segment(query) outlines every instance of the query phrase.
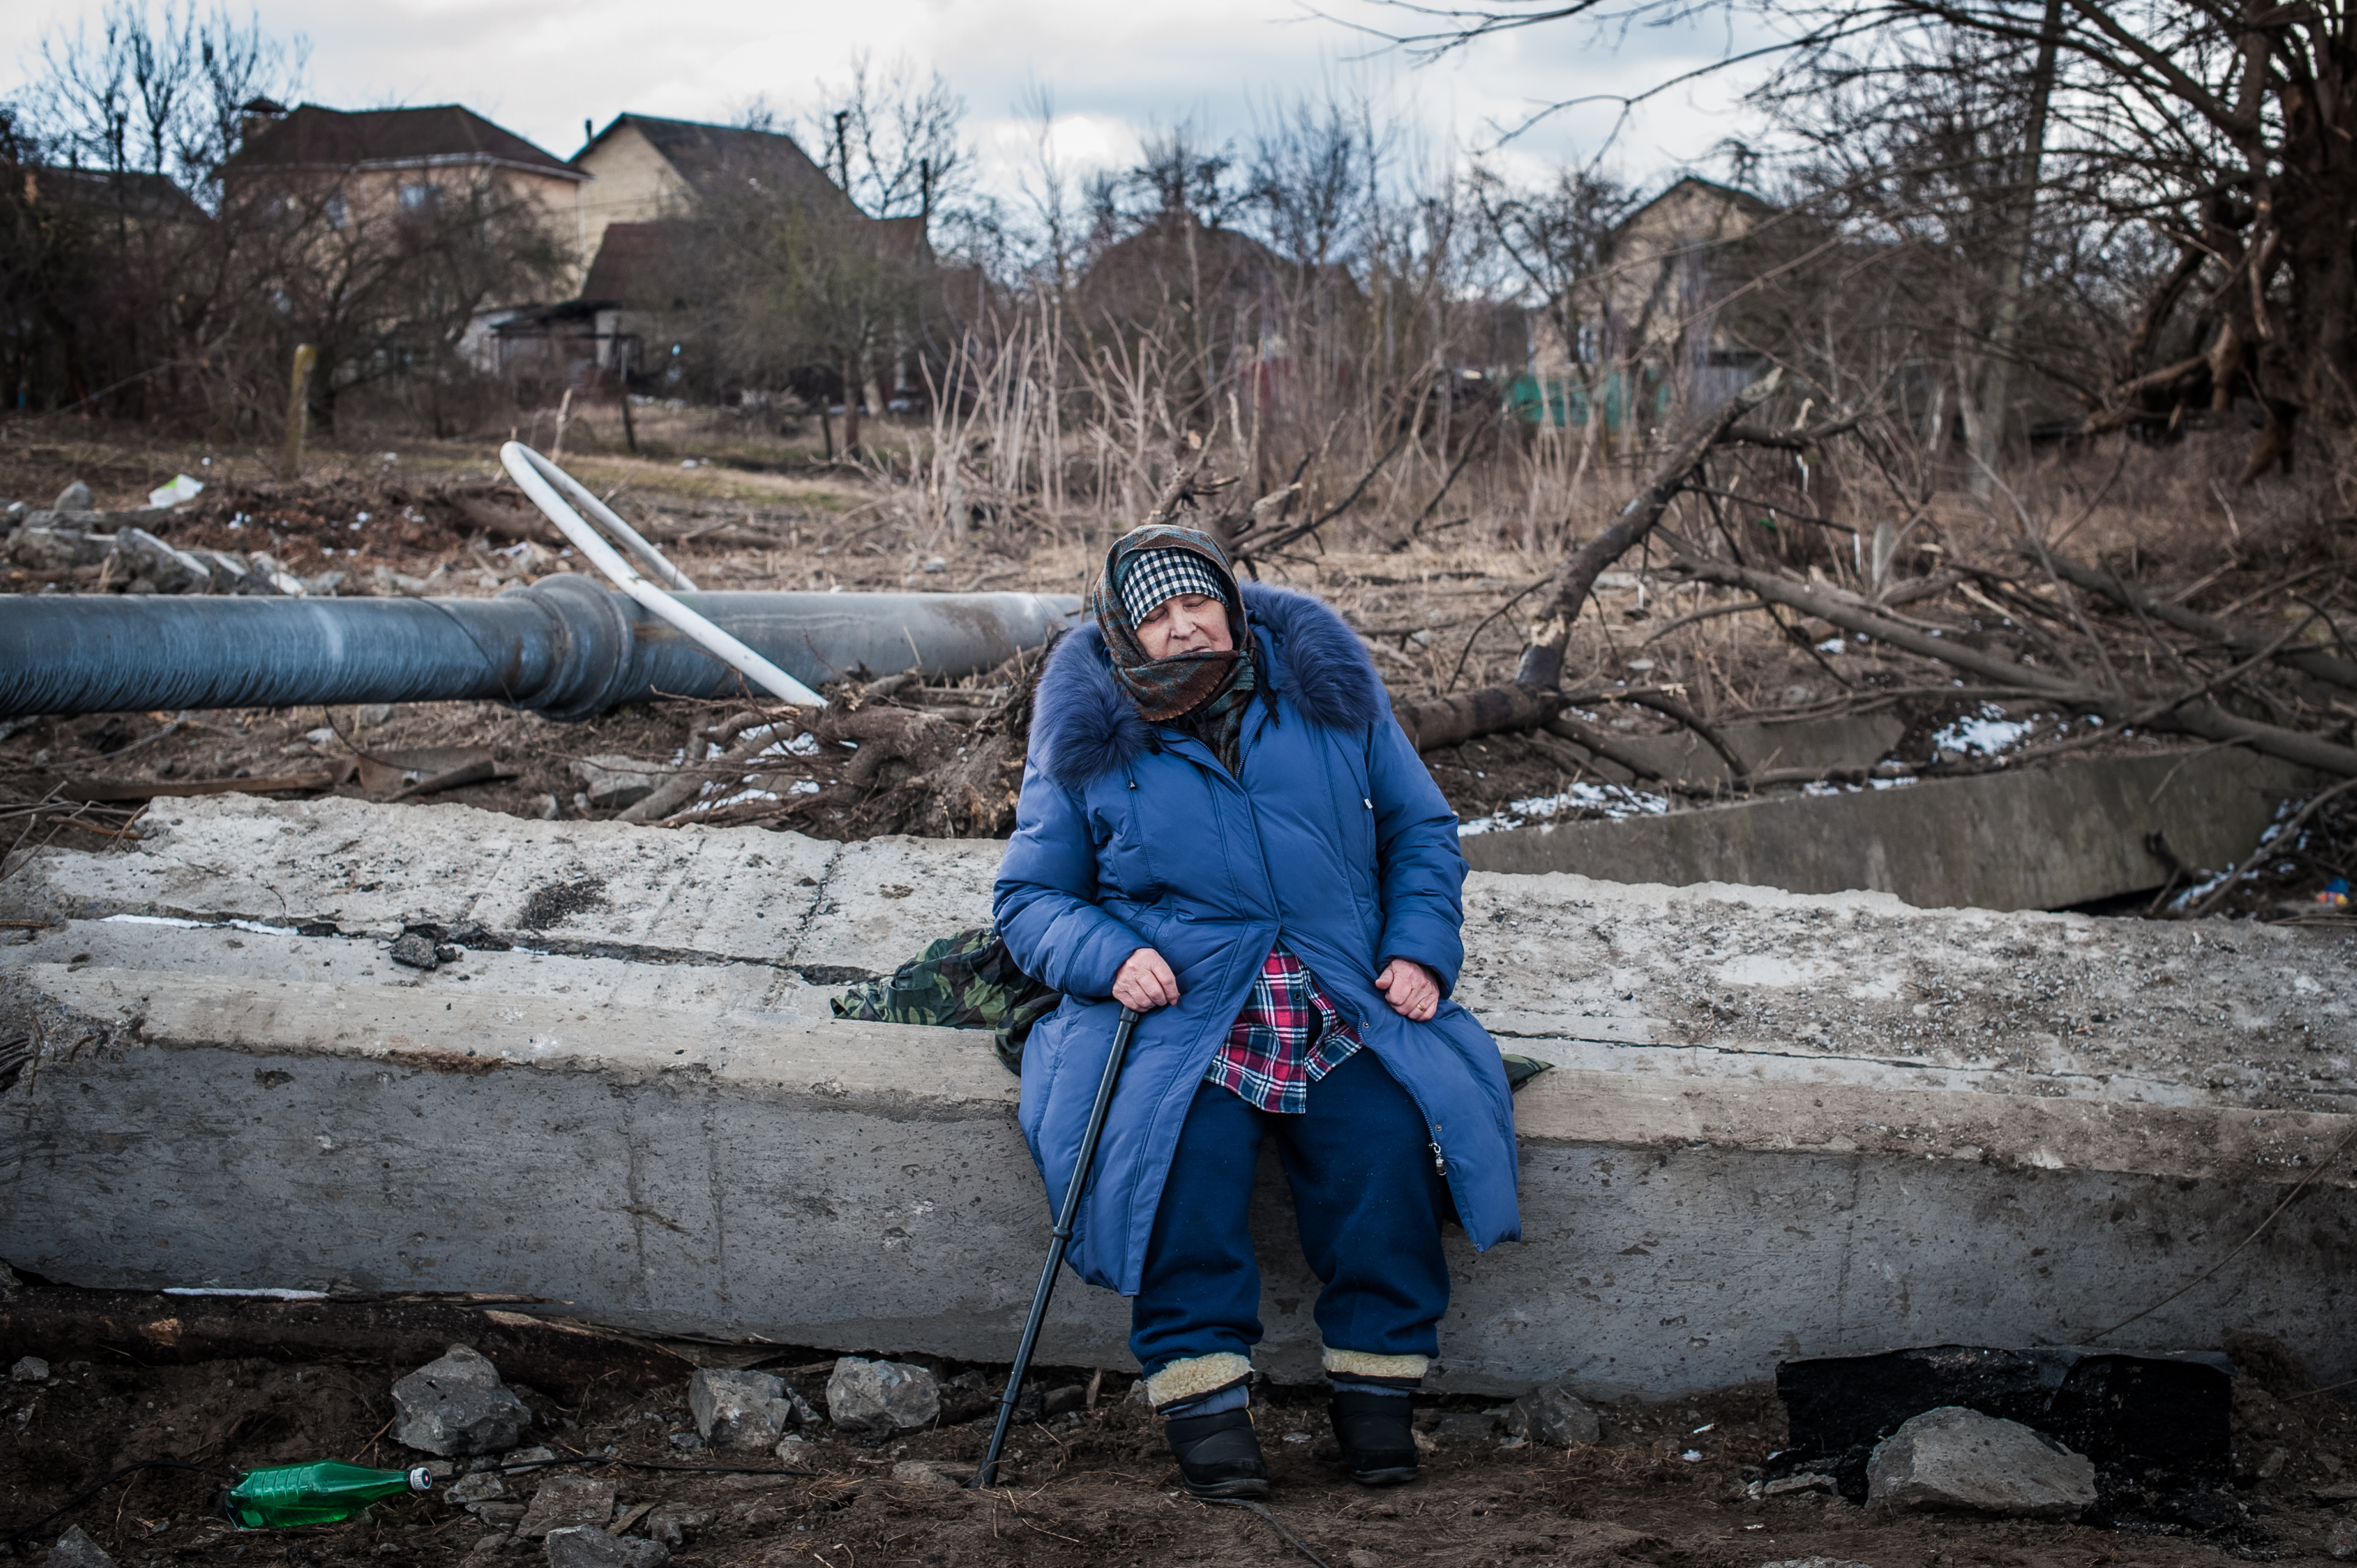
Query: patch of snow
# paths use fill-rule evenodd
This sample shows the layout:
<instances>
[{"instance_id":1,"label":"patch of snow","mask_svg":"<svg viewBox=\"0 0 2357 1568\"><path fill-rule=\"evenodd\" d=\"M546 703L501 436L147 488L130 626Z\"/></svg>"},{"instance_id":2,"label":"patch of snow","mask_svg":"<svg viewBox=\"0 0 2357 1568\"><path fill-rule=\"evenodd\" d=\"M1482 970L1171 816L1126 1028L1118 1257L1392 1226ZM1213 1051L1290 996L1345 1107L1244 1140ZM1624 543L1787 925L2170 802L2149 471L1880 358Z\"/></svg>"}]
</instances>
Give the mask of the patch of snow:
<instances>
[{"instance_id":1,"label":"patch of snow","mask_svg":"<svg viewBox=\"0 0 2357 1568\"><path fill-rule=\"evenodd\" d=\"M1568 811L1590 811L1611 819L1663 813L1670 808L1666 798L1646 794L1617 785L1599 785L1582 781L1574 784L1561 794L1512 800L1506 808L1491 815L1459 822L1459 837L1518 828L1531 821L1547 819Z\"/></svg>"},{"instance_id":2,"label":"patch of snow","mask_svg":"<svg viewBox=\"0 0 2357 1568\"><path fill-rule=\"evenodd\" d=\"M2036 720L2014 721L2007 719L2000 704L1984 703L1978 715L1964 715L1933 736L1933 743L1936 748L1971 755L1996 756L2017 744L2036 727Z\"/></svg>"}]
</instances>

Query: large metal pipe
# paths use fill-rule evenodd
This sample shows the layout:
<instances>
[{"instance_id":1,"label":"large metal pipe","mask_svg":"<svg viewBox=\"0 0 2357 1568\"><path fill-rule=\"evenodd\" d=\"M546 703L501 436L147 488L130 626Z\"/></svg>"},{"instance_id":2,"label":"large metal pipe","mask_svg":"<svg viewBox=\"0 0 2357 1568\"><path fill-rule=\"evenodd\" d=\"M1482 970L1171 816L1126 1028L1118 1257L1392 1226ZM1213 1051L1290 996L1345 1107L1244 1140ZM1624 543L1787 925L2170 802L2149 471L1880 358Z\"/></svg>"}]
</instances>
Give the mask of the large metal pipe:
<instances>
[{"instance_id":1,"label":"large metal pipe","mask_svg":"<svg viewBox=\"0 0 2357 1568\"><path fill-rule=\"evenodd\" d=\"M486 598L307 598L43 595L0 596L0 716L442 700L499 700L558 719L576 719L651 695L755 695L741 675L625 596L579 575L559 575ZM912 670L944 678L986 670L1044 640L1080 609L1072 596L718 592L681 594L680 600L813 687L863 668L870 677Z\"/></svg>"}]
</instances>

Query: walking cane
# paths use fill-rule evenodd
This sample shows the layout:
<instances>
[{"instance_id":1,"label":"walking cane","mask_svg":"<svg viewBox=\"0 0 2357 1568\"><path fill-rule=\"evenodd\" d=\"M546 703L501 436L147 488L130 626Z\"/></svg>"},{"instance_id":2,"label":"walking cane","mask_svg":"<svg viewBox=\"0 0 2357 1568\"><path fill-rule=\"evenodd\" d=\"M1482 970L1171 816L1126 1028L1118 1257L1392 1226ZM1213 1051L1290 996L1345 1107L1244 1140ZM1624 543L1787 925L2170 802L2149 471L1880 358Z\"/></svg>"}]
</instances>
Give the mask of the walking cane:
<instances>
[{"instance_id":1,"label":"walking cane","mask_svg":"<svg viewBox=\"0 0 2357 1568\"><path fill-rule=\"evenodd\" d=\"M1140 1013L1124 1006L1082 1139L1076 1165L1051 1234L1051 1242L986 1450L971 1486L979 1490L996 1485L996 1472L1024 1377L1028 1370L1073 1228L1079 1205L1092 1168L1109 1107Z\"/></svg>"}]
</instances>

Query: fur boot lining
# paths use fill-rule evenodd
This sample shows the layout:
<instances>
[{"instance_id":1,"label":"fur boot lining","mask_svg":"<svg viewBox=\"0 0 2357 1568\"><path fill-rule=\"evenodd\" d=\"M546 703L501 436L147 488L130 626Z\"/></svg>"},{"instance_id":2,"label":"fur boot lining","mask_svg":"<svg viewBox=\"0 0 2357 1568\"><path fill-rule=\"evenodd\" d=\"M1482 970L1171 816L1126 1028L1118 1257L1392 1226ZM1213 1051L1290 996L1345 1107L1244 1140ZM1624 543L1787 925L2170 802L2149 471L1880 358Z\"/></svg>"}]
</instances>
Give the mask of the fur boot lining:
<instances>
[{"instance_id":1,"label":"fur boot lining","mask_svg":"<svg viewBox=\"0 0 2357 1568\"><path fill-rule=\"evenodd\" d=\"M1249 1379L1253 1369L1249 1357L1231 1352L1222 1352L1174 1361L1146 1380L1148 1402L1155 1409L1202 1398Z\"/></svg>"},{"instance_id":2,"label":"fur boot lining","mask_svg":"<svg viewBox=\"0 0 2357 1568\"><path fill-rule=\"evenodd\" d=\"M1427 1371L1430 1358L1421 1355L1386 1355L1329 1348L1323 1350L1323 1368L1329 1374L1375 1380L1421 1380Z\"/></svg>"}]
</instances>

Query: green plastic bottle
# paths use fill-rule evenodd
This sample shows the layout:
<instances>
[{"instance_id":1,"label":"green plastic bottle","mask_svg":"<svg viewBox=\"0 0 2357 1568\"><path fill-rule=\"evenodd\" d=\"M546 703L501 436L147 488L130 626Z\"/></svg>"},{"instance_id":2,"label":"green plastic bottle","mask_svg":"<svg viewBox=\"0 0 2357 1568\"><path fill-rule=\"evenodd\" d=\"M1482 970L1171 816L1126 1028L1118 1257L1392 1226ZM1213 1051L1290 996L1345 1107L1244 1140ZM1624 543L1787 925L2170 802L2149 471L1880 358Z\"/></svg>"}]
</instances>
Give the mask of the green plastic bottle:
<instances>
[{"instance_id":1,"label":"green plastic bottle","mask_svg":"<svg viewBox=\"0 0 2357 1568\"><path fill-rule=\"evenodd\" d=\"M425 1492L432 1487L432 1475L424 1466L404 1471L373 1469L332 1461L261 1468L248 1472L225 1497L230 1516L242 1528L281 1528L337 1522L348 1519L379 1498L411 1491Z\"/></svg>"}]
</instances>

